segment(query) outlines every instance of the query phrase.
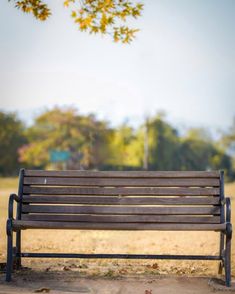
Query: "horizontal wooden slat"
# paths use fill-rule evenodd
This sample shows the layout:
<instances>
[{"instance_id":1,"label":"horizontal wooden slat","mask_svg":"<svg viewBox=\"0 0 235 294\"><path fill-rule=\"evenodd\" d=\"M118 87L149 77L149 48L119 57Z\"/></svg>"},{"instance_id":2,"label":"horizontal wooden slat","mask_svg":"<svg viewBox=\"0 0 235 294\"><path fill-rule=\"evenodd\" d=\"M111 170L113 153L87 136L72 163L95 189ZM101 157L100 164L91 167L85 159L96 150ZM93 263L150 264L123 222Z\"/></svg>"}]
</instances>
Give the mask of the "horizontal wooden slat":
<instances>
[{"instance_id":1,"label":"horizontal wooden slat","mask_svg":"<svg viewBox=\"0 0 235 294\"><path fill-rule=\"evenodd\" d=\"M161 187L195 187L208 186L219 187L219 179L209 178L189 178L185 179L171 178L170 179L166 178L142 178L138 179L134 178L129 179L123 178L71 178L42 177L41 177L24 177L24 184L29 185L40 185L71 186L113 186L146 187L150 186L152 187L156 186Z\"/></svg>"},{"instance_id":2,"label":"horizontal wooden slat","mask_svg":"<svg viewBox=\"0 0 235 294\"><path fill-rule=\"evenodd\" d=\"M76 187L38 187L24 186L23 189L24 194L28 194L59 195L117 195L127 195L142 196L146 195L167 196L200 196L219 195L220 191L218 188L158 188L154 187L142 188L143 187L135 188L118 188L120 187L112 188Z\"/></svg>"},{"instance_id":3,"label":"horizontal wooden slat","mask_svg":"<svg viewBox=\"0 0 235 294\"><path fill-rule=\"evenodd\" d=\"M110 205L108 204L125 205L147 205L151 204L160 205L220 205L220 201L219 197L194 197L196 198L188 197L177 197L173 198L163 197L133 197L127 196L123 197L91 196L90 197L84 196L61 196L56 195L44 196L33 196L23 195L23 202L28 203L44 203L67 204L95 204L99 205L103 204Z\"/></svg>"},{"instance_id":4,"label":"horizontal wooden slat","mask_svg":"<svg viewBox=\"0 0 235 294\"><path fill-rule=\"evenodd\" d=\"M219 178L219 171L78 171L71 170L69 171L55 171L33 170L25 170L25 176L42 177L88 177L111 178L116 178L114 177L123 178L162 178L194 178L192 177L199 178Z\"/></svg>"},{"instance_id":5,"label":"horizontal wooden slat","mask_svg":"<svg viewBox=\"0 0 235 294\"><path fill-rule=\"evenodd\" d=\"M22 214L22 220L41 221L55 221L78 222L107 222L112 223L110 222L119 223L139 222L158 223L220 223L220 217L214 216L199 216L201 217L195 216L178 216L160 215L162 216L156 215L115 215L117 216L109 215L59 215L37 214Z\"/></svg>"},{"instance_id":6,"label":"horizontal wooden slat","mask_svg":"<svg viewBox=\"0 0 235 294\"><path fill-rule=\"evenodd\" d=\"M174 224L140 223L98 223L76 222L78 223L70 222L54 222L26 221L18 220L13 222L13 230L22 229L28 229L32 228L37 229L79 229L116 230L162 230L191 231L220 231L226 229L226 224Z\"/></svg>"},{"instance_id":7,"label":"horizontal wooden slat","mask_svg":"<svg viewBox=\"0 0 235 294\"><path fill-rule=\"evenodd\" d=\"M134 207L126 206L128 207L114 206L70 206L48 205L22 205L22 212L47 213L51 213L74 214L157 214L161 215L172 214L183 215L187 214L198 215L220 215L220 207Z\"/></svg>"}]
</instances>

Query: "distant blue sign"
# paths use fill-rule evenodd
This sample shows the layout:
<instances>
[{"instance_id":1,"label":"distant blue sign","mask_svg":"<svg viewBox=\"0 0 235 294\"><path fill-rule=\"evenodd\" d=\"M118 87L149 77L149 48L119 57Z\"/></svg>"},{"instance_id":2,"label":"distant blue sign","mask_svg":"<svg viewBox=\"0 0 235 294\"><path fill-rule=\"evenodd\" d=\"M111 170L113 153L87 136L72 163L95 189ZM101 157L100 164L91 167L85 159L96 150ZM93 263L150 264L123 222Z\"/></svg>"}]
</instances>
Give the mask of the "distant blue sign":
<instances>
[{"instance_id":1,"label":"distant blue sign","mask_svg":"<svg viewBox=\"0 0 235 294\"><path fill-rule=\"evenodd\" d=\"M70 156L71 155L69 151L63 151L51 150L50 153L50 161L53 162L64 162L68 160L69 160Z\"/></svg>"}]
</instances>

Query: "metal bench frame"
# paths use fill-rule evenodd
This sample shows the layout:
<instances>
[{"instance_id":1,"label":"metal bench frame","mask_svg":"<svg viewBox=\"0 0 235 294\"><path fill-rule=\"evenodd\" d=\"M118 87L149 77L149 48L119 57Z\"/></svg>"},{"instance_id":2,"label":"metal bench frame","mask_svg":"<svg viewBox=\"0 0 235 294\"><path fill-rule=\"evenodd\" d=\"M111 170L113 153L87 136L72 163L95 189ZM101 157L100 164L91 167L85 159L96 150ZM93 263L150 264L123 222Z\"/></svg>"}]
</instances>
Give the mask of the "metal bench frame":
<instances>
[{"instance_id":1,"label":"metal bench frame","mask_svg":"<svg viewBox=\"0 0 235 294\"><path fill-rule=\"evenodd\" d=\"M219 255L162 255L130 254L84 254L52 253L29 253L21 252L21 228L15 228L13 224L14 220L21 220L22 206L23 184L25 170L21 168L19 178L19 186L18 195L14 194L10 194L9 200L8 217L6 229L7 233L7 258L6 281L11 281L11 274L13 270L13 265L18 271L21 267L21 257L38 258L103 258L126 259L164 259L187 260L216 260L220 261L219 266L219 272L221 275L223 268L225 271L225 285L230 288L231 285L231 242L232 236L231 213L231 207L230 198L224 197L224 174L222 170L220 173L220 212L221 222L225 223L225 229L220 231L220 242ZM16 218L13 217L14 203L17 203L17 209ZM13 248L13 232L16 232L16 243Z\"/></svg>"}]
</instances>

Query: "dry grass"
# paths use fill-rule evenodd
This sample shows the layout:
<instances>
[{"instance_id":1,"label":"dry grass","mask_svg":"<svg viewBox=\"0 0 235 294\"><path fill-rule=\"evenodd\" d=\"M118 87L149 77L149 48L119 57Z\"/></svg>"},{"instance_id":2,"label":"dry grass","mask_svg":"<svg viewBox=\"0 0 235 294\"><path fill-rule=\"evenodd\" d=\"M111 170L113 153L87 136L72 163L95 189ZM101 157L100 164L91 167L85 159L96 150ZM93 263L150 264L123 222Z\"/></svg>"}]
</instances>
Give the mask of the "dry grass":
<instances>
[{"instance_id":1,"label":"dry grass","mask_svg":"<svg viewBox=\"0 0 235 294\"><path fill-rule=\"evenodd\" d=\"M23 251L42 252L64 252L97 253L119 253L164 254L218 254L219 234L214 232L155 232L149 231L145 232L85 231L52 231L40 230L28 231L23 232ZM210 261L156 261L145 261L139 260L135 261L121 260L67 260L63 259L51 261L47 259L36 260L24 259L23 263L34 268L47 269L61 269L66 265L67 269L72 270L79 269L80 272L84 272L93 275L103 275L112 276L118 274L122 275L129 273L152 273L156 274L169 273L200 275L216 275L218 263ZM6 241L5 226L7 214L7 205L9 193L17 191L17 179L0 179L0 261L5 263L6 257ZM232 221L235 225L235 183L226 185L225 191L232 199ZM232 248L232 270L234 276L235 274L235 245Z\"/></svg>"}]
</instances>

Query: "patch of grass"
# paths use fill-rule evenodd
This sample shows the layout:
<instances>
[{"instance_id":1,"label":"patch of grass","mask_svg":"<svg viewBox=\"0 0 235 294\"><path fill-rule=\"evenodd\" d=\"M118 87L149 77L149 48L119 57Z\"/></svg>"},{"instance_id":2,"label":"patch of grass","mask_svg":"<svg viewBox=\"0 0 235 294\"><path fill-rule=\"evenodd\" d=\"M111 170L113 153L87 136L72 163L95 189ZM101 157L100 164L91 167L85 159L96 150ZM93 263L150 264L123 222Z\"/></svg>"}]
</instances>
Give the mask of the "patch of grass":
<instances>
[{"instance_id":1,"label":"patch of grass","mask_svg":"<svg viewBox=\"0 0 235 294\"><path fill-rule=\"evenodd\" d=\"M232 201L233 200L234 202L235 198L235 182L231 183L229 183L225 185L225 196L230 197Z\"/></svg>"},{"instance_id":2,"label":"patch of grass","mask_svg":"<svg viewBox=\"0 0 235 294\"><path fill-rule=\"evenodd\" d=\"M5 178L0 178L0 189L3 190L11 190L17 192L18 186L18 179L17 177L11 178L13 177L3 177Z\"/></svg>"},{"instance_id":3,"label":"patch of grass","mask_svg":"<svg viewBox=\"0 0 235 294\"><path fill-rule=\"evenodd\" d=\"M104 277L112 278L112 277L116 276L115 272L113 270L109 269L104 275Z\"/></svg>"}]
</instances>

